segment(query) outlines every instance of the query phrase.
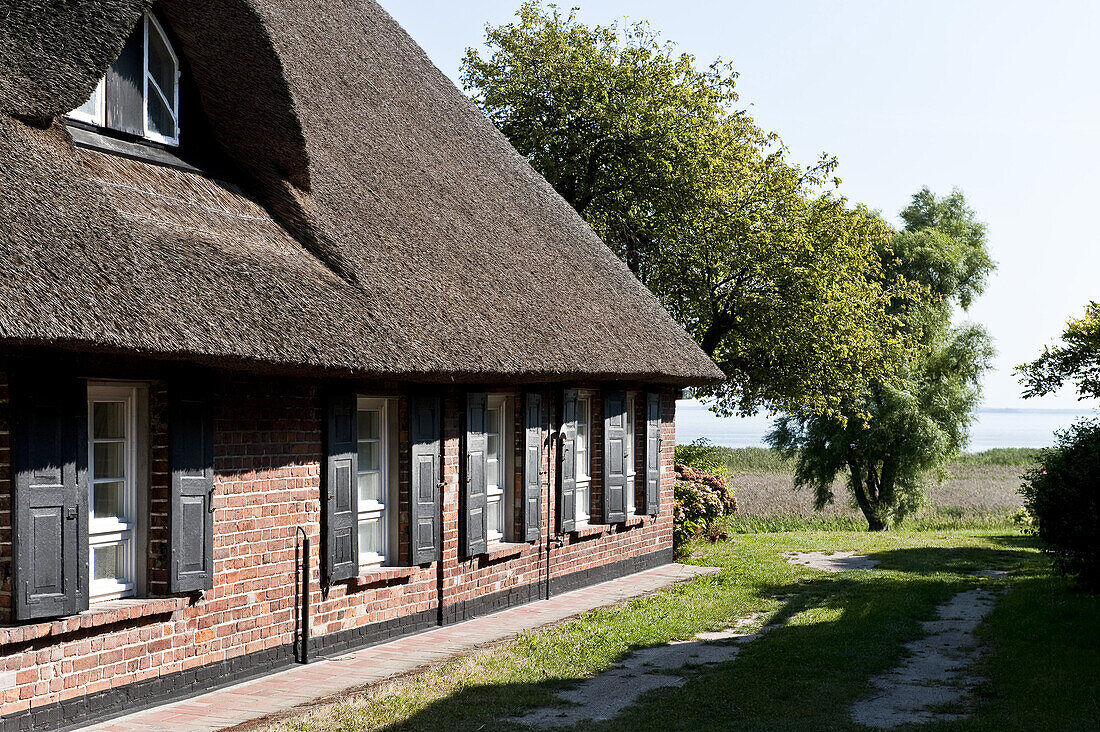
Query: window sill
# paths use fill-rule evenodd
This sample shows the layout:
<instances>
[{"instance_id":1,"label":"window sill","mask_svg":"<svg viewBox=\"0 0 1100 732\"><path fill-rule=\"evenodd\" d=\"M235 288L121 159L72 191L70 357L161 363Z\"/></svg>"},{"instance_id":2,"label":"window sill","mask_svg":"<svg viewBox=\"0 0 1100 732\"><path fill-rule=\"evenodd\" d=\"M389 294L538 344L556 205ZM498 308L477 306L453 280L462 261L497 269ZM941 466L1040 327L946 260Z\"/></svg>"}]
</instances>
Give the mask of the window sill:
<instances>
[{"instance_id":1,"label":"window sill","mask_svg":"<svg viewBox=\"0 0 1100 732\"><path fill-rule=\"evenodd\" d=\"M203 175L203 171L180 158L174 151L175 147L170 147L152 140L146 139L131 141L102 133L92 125L81 121L65 118L66 125L76 147L117 155L126 158Z\"/></svg>"},{"instance_id":2,"label":"window sill","mask_svg":"<svg viewBox=\"0 0 1100 732\"><path fill-rule=\"evenodd\" d=\"M172 614L188 606L190 601L185 596L164 598L116 600L95 604L88 610L78 614L57 619L34 622L18 626L0 628L0 647L7 645L27 642L46 637L65 635L80 630L111 625L150 616Z\"/></svg>"},{"instance_id":3,"label":"window sill","mask_svg":"<svg viewBox=\"0 0 1100 732\"><path fill-rule=\"evenodd\" d=\"M610 525L594 524L578 527L570 533L573 538L578 539L603 535L609 531Z\"/></svg>"},{"instance_id":4,"label":"window sill","mask_svg":"<svg viewBox=\"0 0 1100 732\"><path fill-rule=\"evenodd\" d=\"M386 582L409 578L421 569L419 566L396 566L392 567L382 566L363 568L351 583L361 586Z\"/></svg>"},{"instance_id":5,"label":"window sill","mask_svg":"<svg viewBox=\"0 0 1100 732\"><path fill-rule=\"evenodd\" d=\"M487 549L481 556L484 556L491 560L495 560L512 557L520 556L527 553L532 548L532 544L515 542L497 542L489 545Z\"/></svg>"}]
</instances>

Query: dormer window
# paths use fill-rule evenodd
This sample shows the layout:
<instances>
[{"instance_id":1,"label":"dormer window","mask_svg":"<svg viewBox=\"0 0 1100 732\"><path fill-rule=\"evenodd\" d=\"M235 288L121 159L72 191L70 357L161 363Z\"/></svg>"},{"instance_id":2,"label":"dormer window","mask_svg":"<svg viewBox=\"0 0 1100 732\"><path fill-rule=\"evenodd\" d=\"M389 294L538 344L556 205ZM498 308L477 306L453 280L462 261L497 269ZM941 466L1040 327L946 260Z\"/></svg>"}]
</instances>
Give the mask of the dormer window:
<instances>
[{"instance_id":1,"label":"dormer window","mask_svg":"<svg viewBox=\"0 0 1100 732\"><path fill-rule=\"evenodd\" d=\"M166 33L154 15L147 12L127 41L118 59L112 65L87 102L68 114L69 118L110 130L173 146L179 145L179 91L180 69L179 60Z\"/></svg>"}]
</instances>

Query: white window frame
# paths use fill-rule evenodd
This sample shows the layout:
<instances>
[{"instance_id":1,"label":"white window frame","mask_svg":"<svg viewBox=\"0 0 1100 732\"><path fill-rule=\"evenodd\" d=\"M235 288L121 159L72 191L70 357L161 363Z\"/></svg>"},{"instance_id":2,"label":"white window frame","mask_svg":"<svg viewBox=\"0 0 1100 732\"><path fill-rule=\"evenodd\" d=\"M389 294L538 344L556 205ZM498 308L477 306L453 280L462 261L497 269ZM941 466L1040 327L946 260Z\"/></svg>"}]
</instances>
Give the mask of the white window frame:
<instances>
[{"instance_id":1,"label":"white window frame","mask_svg":"<svg viewBox=\"0 0 1100 732\"><path fill-rule=\"evenodd\" d=\"M180 130L179 117L179 96L181 75L179 58L168 36L159 22L151 13L145 12L142 24L142 48L143 52L142 69L142 122L143 138L171 146L178 146ZM149 49L150 25L155 30L172 58L174 81L171 101L167 97L153 78L149 69ZM163 135L151 129L149 107L150 81L156 94L164 101L172 117L175 129L175 135L171 137ZM91 115L75 110L68 112L67 117L103 128L107 127L105 112L106 100L105 76L99 82L89 99L95 101L94 111Z\"/></svg>"},{"instance_id":2,"label":"white window frame","mask_svg":"<svg viewBox=\"0 0 1100 732\"><path fill-rule=\"evenodd\" d=\"M575 526L580 527L588 526L591 517L591 467L592 445L592 405L595 393L588 391L579 391L577 399L575 458Z\"/></svg>"},{"instance_id":3,"label":"white window frame","mask_svg":"<svg viewBox=\"0 0 1100 732\"><path fill-rule=\"evenodd\" d=\"M167 35L160 24L151 13L145 12L143 51L143 115L144 137L148 139L172 146L179 146L179 92L181 71L178 57ZM149 45L150 25L153 26L170 55L173 63L173 97L170 102L153 78L149 69L150 43ZM162 135L150 129L150 118L149 101L150 81L158 95L168 108L174 124L175 136L171 137Z\"/></svg>"},{"instance_id":4,"label":"white window frame","mask_svg":"<svg viewBox=\"0 0 1100 732\"><path fill-rule=\"evenodd\" d=\"M147 423L146 405L147 391L144 385L92 382L88 386L87 398L88 410L88 460L89 594L90 602L101 602L131 597L138 593L142 572L137 560L144 532L140 509L145 491L147 465L145 455ZM122 506L123 518L95 518L95 485L106 480L97 478L95 468L95 444L108 441L121 441L124 446L123 464L124 468ZM94 404L98 402L119 402L124 403L125 437L108 440L96 440L94 430ZM111 579L94 579L96 550L113 545L121 548L123 571L119 577Z\"/></svg>"},{"instance_id":5,"label":"white window frame","mask_svg":"<svg viewBox=\"0 0 1100 732\"><path fill-rule=\"evenodd\" d=\"M385 502L371 501L367 502L357 501L357 527L367 520L378 519L380 523L381 543L381 552L367 552L360 547L358 561L360 569L391 564L398 544L396 519L398 511L396 450L397 446L396 424L397 404L394 398L359 396L357 402L357 411L379 411L379 468L381 485ZM358 492L358 479L355 487ZM367 471L360 470L360 475Z\"/></svg>"},{"instance_id":6,"label":"white window frame","mask_svg":"<svg viewBox=\"0 0 1100 732\"><path fill-rule=\"evenodd\" d=\"M636 513L636 457L635 451L636 439L636 414L637 392L626 392L626 432L625 451L626 469L625 506L627 515L632 515Z\"/></svg>"},{"instance_id":7,"label":"white window frame","mask_svg":"<svg viewBox=\"0 0 1100 732\"><path fill-rule=\"evenodd\" d=\"M500 527L486 526L488 542L504 542L511 532L511 523L510 519L514 517L513 508L514 480L512 455L514 448L512 425L512 403L511 396L507 394L487 394L487 410L500 410L500 432L497 436L498 440L497 472L502 484L493 486L486 481L486 517L489 517L489 503L500 503ZM487 450L486 457L487 463L491 458Z\"/></svg>"},{"instance_id":8,"label":"white window frame","mask_svg":"<svg viewBox=\"0 0 1100 732\"><path fill-rule=\"evenodd\" d=\"M79 107L69 112L67 116L73 119L102 127L105 126L105 87L106 77L100 79L94 91L87 101L94 101L94 111L90 114L80 111Z\"/></svg>"}]
</instances>

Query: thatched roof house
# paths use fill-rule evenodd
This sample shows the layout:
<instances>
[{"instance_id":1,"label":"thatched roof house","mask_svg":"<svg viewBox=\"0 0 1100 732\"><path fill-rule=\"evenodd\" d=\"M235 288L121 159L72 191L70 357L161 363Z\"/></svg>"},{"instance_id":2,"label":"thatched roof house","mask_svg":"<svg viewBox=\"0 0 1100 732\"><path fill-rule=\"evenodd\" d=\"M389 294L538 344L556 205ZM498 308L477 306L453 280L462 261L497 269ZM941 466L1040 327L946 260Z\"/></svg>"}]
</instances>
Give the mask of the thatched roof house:
<instances>
[{"instance_id":1,"label":"thatched roof house","mask_svg":"<svg viewBox=\"0 0 1100 732\"><path fill-rule=\"evenodd\" d=\"M685 385L720 379L721 373L587 226L375 2L324 4L324 13L287 0L175 0L157 5L176 36L204 114L185 133L202 131L201 173L122 158L75 146L59 115L82 104L113 61L148 1L54 3L32 0L8 9L0 22L0 223L5 276L0 281L0 339L17 343L52 343L77 348L420 379L482 380L493 375L528 381L558 377L638 378Z\"/></svg>"},{"instance_id":2,"label":"thatched roof house","mask_svg":"<svg viewBox=\"0 0 1100 732\"><path fill-rule=\"evenodd\" d=\"M0 727L45 729L103 717L282 666L309 652L362 646L669 562L672 556L675 406L682 387L717 381L722 374L594 233L372 0L159 0L21 0L0 7L0 502ZM305 580L307 606L297 613L295 588Z\"/></svg>"}]
</instances>

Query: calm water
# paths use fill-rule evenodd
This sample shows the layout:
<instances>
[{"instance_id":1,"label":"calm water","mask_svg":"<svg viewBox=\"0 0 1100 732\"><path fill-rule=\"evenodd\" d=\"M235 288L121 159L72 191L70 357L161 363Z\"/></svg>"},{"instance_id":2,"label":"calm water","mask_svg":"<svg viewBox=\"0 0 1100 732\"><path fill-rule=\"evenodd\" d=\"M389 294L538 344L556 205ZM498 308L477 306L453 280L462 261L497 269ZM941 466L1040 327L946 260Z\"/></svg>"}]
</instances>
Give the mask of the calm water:
<instances>
[{"instance_id":1,"label":"calm water","mask_svg":"<svg viewBox=\"0 0 1100 732\"><path fill-rule=\"evenodd\" d=\"M1100 417L1099 411L1079 410L982 409L978 411L977 419L971 429L971 443L967 450L975 452L998 447L1047 447L1053 444L1054 432L1068 426L1081 417ZM761 415L745 418L718 418L698 401L688 399L677 402L677 442L683 444L704 436L719 445L734 447L764 446L763 437L771 428L772 419Z\"/></svg>"}]
</instances>

